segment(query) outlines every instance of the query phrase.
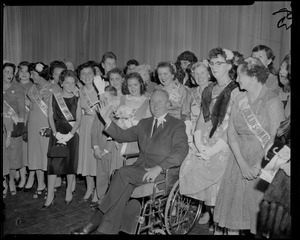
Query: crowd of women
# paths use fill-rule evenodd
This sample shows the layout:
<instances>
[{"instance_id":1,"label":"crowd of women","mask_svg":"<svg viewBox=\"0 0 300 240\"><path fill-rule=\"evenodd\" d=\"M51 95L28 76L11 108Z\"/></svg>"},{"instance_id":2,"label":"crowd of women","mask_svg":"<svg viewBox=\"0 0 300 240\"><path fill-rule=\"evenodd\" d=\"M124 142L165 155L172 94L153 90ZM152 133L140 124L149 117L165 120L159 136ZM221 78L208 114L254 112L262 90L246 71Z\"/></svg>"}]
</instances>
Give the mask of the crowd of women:
<instances>
[{"instance_id":1,"label":"crowd of women","mask_svg":"<svg viewBox=\"0 0 300 240\"><path fill-rule=\"evenodd\" d=\"M77 175L86 179L86 191L80 202L90 202L90 208L95 209L102 200L108 187L111 173L123 165L123 153L138 153L137 142L119 143L106 134L98 108L98 101L106 101L113 109L112 119L122 128L128 128L138 123L140 119L150 117L149 98L154 89L161 88L169 93L169 114L185 122L190 150L180 169L180 193L203 201L205 207L198 224L210 223L213 234L238 234L247 229L253 234L261 233L265 236L290 235L291 220L289 206L286 195L270 192L273 182L261 178L263 162L275 142L281 140L283 135L288 136L282 144L289 147L290 99L291 58L288 53L281 62L278 70L273 66L274 56L272 49L264 45L257 45L246 58L242 53L218 47L210 50L201 62L193 52L187 51L180 54L175 62L167 61L159 62L154 69L133 59L129 60L124 68L117 67L117 58L113 52L104 53L100 63L89 61L76 67L69 60L63 59L53 61L48 65L42 62L30 63L24 60L16 66L7 60L3 65L3 197L32 191L34 198L45 198L45 202L41 209L46 211L55 201L55 193L66 180L65 205L71 204L76 190ZM285 190L289 189L290 163L289 159L280 165L273 181L280 175L284 176L279 181L286 181ZM36 181L37 188L33 190Z\"/></svg>"}]
</instances>

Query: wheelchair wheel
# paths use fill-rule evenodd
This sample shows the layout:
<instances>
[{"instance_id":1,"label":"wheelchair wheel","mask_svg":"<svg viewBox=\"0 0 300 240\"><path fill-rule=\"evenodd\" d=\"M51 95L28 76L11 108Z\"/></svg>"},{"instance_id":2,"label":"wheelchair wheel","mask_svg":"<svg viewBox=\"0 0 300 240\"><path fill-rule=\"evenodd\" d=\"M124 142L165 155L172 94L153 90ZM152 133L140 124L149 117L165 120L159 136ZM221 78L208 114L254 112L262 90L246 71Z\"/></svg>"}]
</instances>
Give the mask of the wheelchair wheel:
<instances>
[{"instance_id":1,"label":"wheelchair wheel","mask_svg":"<svg viewBox=\"0 0 300 240\"><path fill-rule=\"evenodd\" d=\"M168 234L181 235L188 234L194 226L199 219L202 207L202 201L185 196L180 194L179 189L179 181L177 180L172 189L168 197L165 210L165 226Z\"/></svg>"}]
</instances>

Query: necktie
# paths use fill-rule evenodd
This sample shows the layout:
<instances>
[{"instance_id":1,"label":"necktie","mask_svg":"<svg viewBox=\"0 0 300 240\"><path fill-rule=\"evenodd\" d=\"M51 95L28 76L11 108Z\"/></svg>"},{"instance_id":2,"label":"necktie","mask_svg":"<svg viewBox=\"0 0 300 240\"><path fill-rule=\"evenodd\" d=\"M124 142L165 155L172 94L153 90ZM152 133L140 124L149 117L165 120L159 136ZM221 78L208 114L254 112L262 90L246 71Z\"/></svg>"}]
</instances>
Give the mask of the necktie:
<instances>
[{"instance_id":1,"label":"necktie","mask_svg":"<svg viewBox=\"0 0 300 240\"><path fill-rule=\"evenodd\" d=\"M157 130L158 120L156 117L155 122L153 127L152 136L153 136L155 131Z\"/></svg>"}]
</instances>

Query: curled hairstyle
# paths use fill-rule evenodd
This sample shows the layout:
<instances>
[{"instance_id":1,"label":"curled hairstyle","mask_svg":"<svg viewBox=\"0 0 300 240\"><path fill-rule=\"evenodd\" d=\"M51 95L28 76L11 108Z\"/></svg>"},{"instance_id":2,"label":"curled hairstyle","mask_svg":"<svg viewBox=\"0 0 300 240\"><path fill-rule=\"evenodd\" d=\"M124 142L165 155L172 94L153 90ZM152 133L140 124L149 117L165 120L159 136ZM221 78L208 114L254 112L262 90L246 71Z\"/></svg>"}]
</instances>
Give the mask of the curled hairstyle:
<instances>
[{"instance_id":1,"label":"curled hairstyle","mask_svg":"<svg viewBox=\"0 0 300 240\"><path fill-rule=\"evenodd\" d=\"M270 64L268 66L269 72L273 74L274 75L278 74L277 73L277 72L274 66L273 62L275 58L275 56L272 50L272 49L265 45L259 45L255 47L252 50L252 52L265 51L267 58L272 60Z\"/></svg>"},{"instance_id":2,"label":"curled hairstyle","mask_svg":"<svg viewBox=\"0 0 300 240\"><path fill-rule=\"evenodd\" d=\"M175 75L176 71L176 67L175 66L172 62L162 61L163 62L159 62L157 66L157 70L159 68L168 67L170 72L171 72L172 75Z\"/></svg>"},{"instance_id":3,"label":"curled hairstyle","mask_svg":"<svg viewBox=\"0 0 300 240\"><path fill-rule=\"evenodd\" d=\"M108 80L110 78L110 74L111 74L115 73L120 75L122 79L123 77L124 79L124 74L122 70L121 69L116 67L116 68L111 69L107 74Z\"/></svg>"},{"instance_id":4,"label":"curled hairstyle","mask_svg":"<svg viewBox=\"0 0 300 240\"><path fill-rule=\"evenodd\" d=\"M24 61L20 62L17 68L18 70L16 74L16 79L19 83L20 82L19 73L23 66L27 66L29 74L30 76L29 67L30 63L27 61Z\"/></svg>"},{"instance_id":5,"label":"curled hairstyle","mask_svg":"<svg viewBox=\"0 0 300 240\"><path fill-rule=\"evenodd\" d=\"M181 53L177 58L176 62L179 63L180 63L181 60L189 61L192 64L196 63L198 60L198 59L193 52L189 51L185 51Z\"/></svg>"},{"instance_id":6,"label":"curled hairstyle","mask_svg":"<svg viewBox=\"0 0 300 240\"><path fill-rule=\"evenodd\" d=\"M284 61L285 62L287 63L287 67L286 68L288 72L287 78L290 82L291 78L291 60L290 53L286 55L285 56L283 60L282 59L281 65Z\"/></svg>"},{"instance_id":7,"label":"curled hairstyle","mask_svg":"<svg viewBox=\"0 0 300 240\"><path fill-rule=\"evenodd\" d=\"M218 56L219 55L223 57L226 62L227 63L232 65L233 66L234 62L234 56L232 59L228 59L229 56L227 56L225 51L220 47L216 47L218 48L211 49L209 52L209 60L211 60L213 58L217 58ZM236 76L236 69L233 67L231 67L231 68L228 73L229 76L231 80L235 80Z\"/></svg>"},{"instance_id":8,"label":"curled hairstyle","mask_svg":"<svg viewBox=\"0 0 300 240\"><path fill-rule=\"evenodd\" d=\"M31 63L29 66L29 72L30 72L34 71L38 73L38 75L48 81L51 77L50 73L50 69L48 65L47 65L42 62L38 62L36 63Z\"/></svg>"},{"instance_id":9,"label":"curled hairstyle","mask_svg":"<svg viewBox=\"0 0 300 240\"><path fill-rule=\"evenodd\" d=\"M81 71L85 68L90 68L92 69L94 74L95 74L94 71L94 66L91 61L89 61L87 62L82 64L77 67L76 71L78 79L80 79L80 75Z\"/></svg>"},{"instance_id":10,"label":"curled hairstyle","mask_svg":"<svg viewBox=\"0 0 300 240\"><path fill-rule=\"evenodd\" d=\"M13 69L13 75L15 72L16 67L13 63L9 62L7 62L3 64L3 71L5 67L12 67Z\"/></svg>"},{"instance_id":11,"label":"curled hairstyle","mask_svg":"<svg viewBox=\"0 0 300 240\"><path fill-rule=\"evenodd\" d=\"M127 61L126 66L134 65L138 66L139 64L139 62L138 61L134 59L131 59Z\"/></svg>"},{"instance_id":12,"label":"curled hairstyle","mask_svg":"<svg viewBox=\"0 0 300 240\"><path fill-rule=\"evenodd\" d=\"M59 78L59 83L62 85L66 78L66 77L70 77L74 78L75 82L76 85L78 82L79 81L75 72L71 70L63 70L60 75Z\"/></svg>"},{"instance_id":13,"label":"curled hairstyle","mask_svg":"<svg viewBox=\"0 0 300 240\"><path fill-rule=\"evenodd\" d=\"M59 60L55 60L51 62L50 65L50 71L51 77L53 77L53 73L55 68L61 68L65 70L67 69L67 67L64 62L63 62Z\"/></svg>"},{"instance_id":14,"label":"curled hairstyle","mask_svg":"<svg viewBox=\"0 0 300 240\"><path fill-rule=\"evenodd\" d=\"M145 94L146 90L146 85L142 78L140 74L136 72L132 72L125 76L125 80L122 84L122 90L121 90L124 95L130 94L128 87L128 82L129 80L134 78L138 80L140 84L140 94L143 95Z\"/></svg>"},{"instance_id":15,"label":"curled hairstyle","mask_svg":"<svg viewBox=\"0 0 300 240\"><path fill-rule=\"evenodd\" d=\"M269 71L263 64L260 60L260 59L252 57L249 57L245 59L239 66L241 66L240 71L246 74L247 76L252 77L256 77L258 82L265 84L269 74Z\"/></svg>"}]
</instances>

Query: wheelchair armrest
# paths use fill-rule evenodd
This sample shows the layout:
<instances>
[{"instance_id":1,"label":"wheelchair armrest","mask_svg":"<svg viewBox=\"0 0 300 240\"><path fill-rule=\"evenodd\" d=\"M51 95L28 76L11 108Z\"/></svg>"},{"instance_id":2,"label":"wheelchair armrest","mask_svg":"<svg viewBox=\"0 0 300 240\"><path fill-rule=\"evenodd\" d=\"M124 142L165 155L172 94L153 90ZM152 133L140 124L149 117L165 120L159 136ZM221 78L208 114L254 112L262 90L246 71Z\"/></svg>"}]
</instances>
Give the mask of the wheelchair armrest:
<instances>
[{"instance_id":1,"label":"wheelchair armrest","mask_svg":"<svg viewBox=\"0 0 300 240\"><path fill-rule=\"evenodd\" d=\"M139 156L139 153L127 153L129 154L126 153L124 154L123 155L124 160L131 159L129 158L134 158Z\"/></svg>"}]
</instances>

